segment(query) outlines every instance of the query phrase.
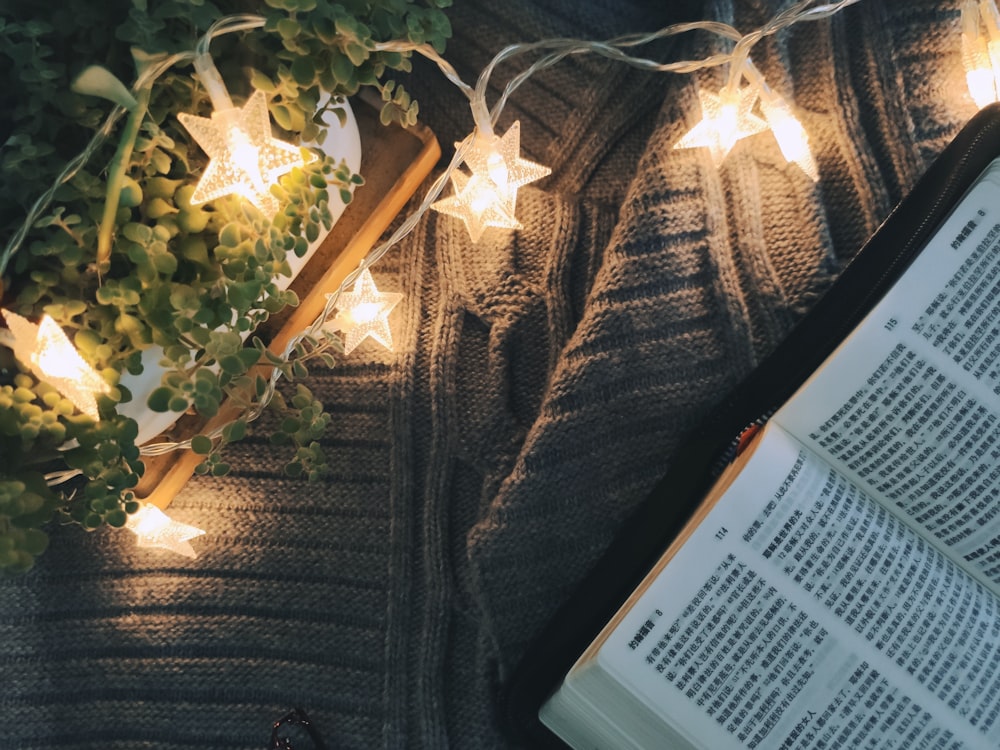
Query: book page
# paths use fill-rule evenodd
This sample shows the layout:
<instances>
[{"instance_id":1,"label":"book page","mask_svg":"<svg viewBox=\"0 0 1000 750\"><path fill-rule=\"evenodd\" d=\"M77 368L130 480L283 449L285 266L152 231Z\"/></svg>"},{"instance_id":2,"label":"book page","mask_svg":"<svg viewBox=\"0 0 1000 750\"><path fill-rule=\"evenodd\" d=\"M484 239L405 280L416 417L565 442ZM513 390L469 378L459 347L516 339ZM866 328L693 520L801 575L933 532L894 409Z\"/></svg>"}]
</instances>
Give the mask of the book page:
<instances>
[{"instance_id":1,"label":"book page","mask_svg":"<svg viewBox=\"0 0 1000 750\"><path fill-rule=\"evenodd\" d=\"M1000 401L1000 164L994 162L895 286L829 360L775 416L775 420L851 478L1000 595Z\"/></svg>"},{"instance_id":2,"label":"book page","mask_svg":"<svg viewBox=\"0 0 1000 750\"><path fill-rule=\"evenodd\" d=\"M752 459L665 567L654 572L614 627L608 627L594 656L574 666L562 687L583 705L608 706L622 693L637 705L615 712L636 724L653 714L692 747L719 750L742 748L817 750L821 748L995 748L1000 742L1000 605L984 587L779 428L769 427ZM638 737L657 737L656 727L645 727ZM637 747L660 747L656 742L637 742Z\"/></svg>"}]
</instances>

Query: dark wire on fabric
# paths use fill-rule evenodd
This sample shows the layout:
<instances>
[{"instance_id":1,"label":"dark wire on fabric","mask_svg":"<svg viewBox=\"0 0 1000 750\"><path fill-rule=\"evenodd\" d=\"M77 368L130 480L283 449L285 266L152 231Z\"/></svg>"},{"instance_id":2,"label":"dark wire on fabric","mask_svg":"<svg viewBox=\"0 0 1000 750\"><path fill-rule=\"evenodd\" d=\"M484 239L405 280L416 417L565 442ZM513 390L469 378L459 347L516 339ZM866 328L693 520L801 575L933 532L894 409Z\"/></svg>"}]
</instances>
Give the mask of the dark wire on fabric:
<instances>
[{"instance_id":1,"label":"dark wire on fabric","mask_svg":"<svg viewBox=\"0 0 1000 750\"><path fill-rule=\"evenodd\" d=\"M306 748L298 748L294 747L291 740L286 736L282 736L278 733L285 727L302 727L314 744L312 750L327 750L318 731L306 713L301 708L294 708L283 717L274 722L271 735L271 740L267 750L311 750Z\"/></svg>"}]
</instances>

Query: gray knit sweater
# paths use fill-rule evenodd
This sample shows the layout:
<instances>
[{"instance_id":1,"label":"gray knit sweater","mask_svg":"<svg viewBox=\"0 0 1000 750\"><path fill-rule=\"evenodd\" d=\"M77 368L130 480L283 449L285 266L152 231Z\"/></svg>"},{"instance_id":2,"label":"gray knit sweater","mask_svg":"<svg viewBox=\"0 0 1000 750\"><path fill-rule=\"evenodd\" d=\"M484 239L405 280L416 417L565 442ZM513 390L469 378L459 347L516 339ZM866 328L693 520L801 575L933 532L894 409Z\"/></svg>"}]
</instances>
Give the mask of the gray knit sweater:
<instances>
[{"instance_id":1,"label":"gray knit sweater","mask_svg":"<svg viewBox=\"0 0 1000 750\"><path fill-rule=\"evenodd\" d=\"M699 118L696 84L721 84L719 69L684 75L650 75L600 58L574 57L530 80L514 96L499 129L520 118L524 155L552 167L553 175L519 193L520 232L490 231L474 246L460 221L434 214L372 270L380 289L406 293L392 317L395 353L365 344L331 370L312 374L309 383L334 418L324 444L333 468L327 481L314 485L285 478L263 428L230 451L234 472L222 479L192 479L171 507L173 516L206 529L197 561L136 548L130 534L55 529L53 548L30 575L0 583L0 734L9 748L214 750L264 748L272 721L295 705L307 710L331 748L507 748L497 722L497 695L528 642L599 556L620 523L664 473L682 436L782 338L975 108L964 90L956 0L864 0L829 21L800 24L759 44L752 57L773 87L793 99L812 138L822 177L816 185L784 161L766 133L740 142L719 170L703 150L675 151L670 147ZM557 0L457 0L448 58L468 81L507 43L559 36L597 39L659 27L683 15L723 20L750 31L785 4L765 0L671 3ZM437 72L419 65L410 85L446 151L472 128L465 101ZM722 46L704 34L646 50L664 60L706 56Z\"/></svg>"}]
</instances>

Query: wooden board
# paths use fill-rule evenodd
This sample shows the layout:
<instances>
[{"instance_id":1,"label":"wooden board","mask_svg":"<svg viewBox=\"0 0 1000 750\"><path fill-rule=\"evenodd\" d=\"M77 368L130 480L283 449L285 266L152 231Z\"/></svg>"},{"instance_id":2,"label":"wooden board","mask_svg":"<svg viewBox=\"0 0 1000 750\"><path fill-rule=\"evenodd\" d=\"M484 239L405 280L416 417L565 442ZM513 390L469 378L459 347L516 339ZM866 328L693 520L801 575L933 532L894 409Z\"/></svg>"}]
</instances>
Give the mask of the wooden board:
<instances>
[{"instance_id":1,"label":"wooden board","mask_svg":"<svg viewBox=\"0 0 1000 750\"><path fill-rule=\"evenodd\" d=\"M441 154L439 144L431 131L423 126L404 128L397 125L384 126L379 122L378 101L352 99L361 139L362 153L361 171L366 183L356 189L353 199L324 241L290 286L300 299L299 305L273 316L257 332L268 344L271 351L280 355L291 339L314 322L323 311L327 294L336 291L346 276L357 267L435 166ZM140 500L166 508L204 458L188 450L176 450L159 456L144 456L145 473L135 491ZM212 421L195 415L183 415L174 426L151 442L178 442L209 431L232 420L236 412L224 406Z\"/></svg>"}]
</instances>

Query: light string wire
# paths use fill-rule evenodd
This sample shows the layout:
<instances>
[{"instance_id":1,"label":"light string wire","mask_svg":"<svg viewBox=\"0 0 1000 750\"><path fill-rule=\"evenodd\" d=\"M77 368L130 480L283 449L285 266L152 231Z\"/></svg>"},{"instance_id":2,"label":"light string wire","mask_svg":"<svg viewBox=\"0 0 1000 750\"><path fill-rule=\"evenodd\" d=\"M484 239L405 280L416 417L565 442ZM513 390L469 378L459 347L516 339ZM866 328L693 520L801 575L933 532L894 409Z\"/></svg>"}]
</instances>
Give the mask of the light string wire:
<instances>
[{"instance_id":1,"label":"light string wire","mask_svg":"<svg viewBox=\"0 0 1000 750\"><path fill-rule=\"evenodd\" d=\"M766 24L742 37L736 44L732 52L732 63L727 88L733 89L737 87L751 49L762 39L801 21L819 21L831 17L844 9L857 3L862 0L842 0L813 7L814 0L799 0L801 1L780 12Z\"/></svg>"},{"instance_id":2,"label":"light string wire","mask_svg":"<svg viewBox=\"0 0 1000 750\"><path fill-rule=\"evenodd\" d=\"M490 136L512 94L533 75L571 56L592 53L645 71L687 73L730 64L728 85L737 86L746 69L750 51L759 41L800 21L816 21L828 18L861 0L844 0L815 6L816 0L799 0L750 33L742 34L729 24L713 21L676 23L654 32L622 35L605 41L589 41L559 38L511 45L500 51L481 72L474 87L466 83L452 66L429 45L394 41L372 44L371 51L415 52L435 63L445 78L459 89L469 102L476 130L458 145L448 166L432 183L420 204L385 241L369 252L328 298L323 311L305 330L293 337L282 352L281 359L287 362L306 339L318 337L345 289L395 245L411 233L447 185L451 174L459 169L478 132ZM7 244L0 258L0 275L43 212L47 209L59 187L74 177L112 134L115 126L127 109L117 104L85 149L60 172L51 188L36 200L19 230ZM135 82L133 92L151 84L175 65L210 60L209 45L219 35L262 28L266 21L262 15L242 14L224 17L213 24L198 41L194 50L177 53L145 67ZM730 53L716 53L704 58L665 63L628 54L625 50L693 31L704 31L735 43ZM491 109L486 101L491 79L499 65L521 55L545 50L549 52L509 80ZM273 368L263 396L242 415L248 422L257 419L273 397L283 371ZM140 453L152 456L190 447L191 440L145 444ZM214 440L222 436L225 424L207 435Z\"/></svg>"}]
</instances>

